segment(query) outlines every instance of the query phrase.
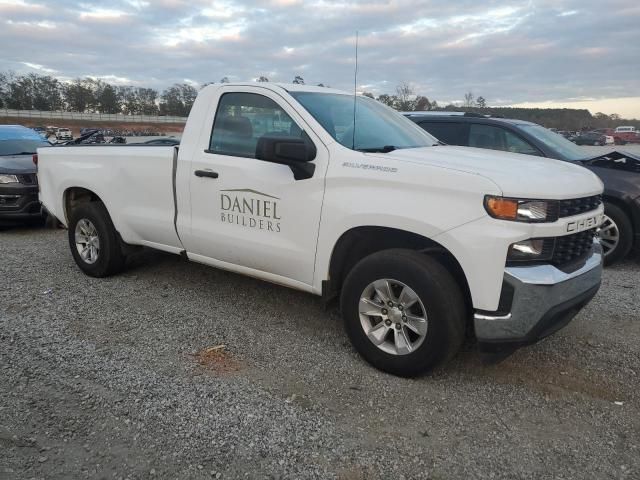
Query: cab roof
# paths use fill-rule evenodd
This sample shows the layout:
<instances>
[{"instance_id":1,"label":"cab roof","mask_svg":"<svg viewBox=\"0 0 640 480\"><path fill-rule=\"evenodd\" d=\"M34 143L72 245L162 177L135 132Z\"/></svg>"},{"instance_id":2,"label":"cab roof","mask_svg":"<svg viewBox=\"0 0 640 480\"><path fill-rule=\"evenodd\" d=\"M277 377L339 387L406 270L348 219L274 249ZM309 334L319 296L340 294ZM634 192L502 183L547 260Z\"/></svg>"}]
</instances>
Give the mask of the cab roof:
<instances>
[{"instance_id":1,"label":"cab roof","mask_svg":"<svg viewBox=\"0 0 640 480\"><path fill-rule=\"evenodd\" d=\"M323 87L303 84L284 83L274 82L235 82L233 83L218 83L210 85L205 88L236 87L248 87L246 86L264 88L273 91L279 91L284 90L288 92L302 92L327 93L348 95L352 95L354 94L341 90L327 87Z\"/></svg>"}]
</instances>

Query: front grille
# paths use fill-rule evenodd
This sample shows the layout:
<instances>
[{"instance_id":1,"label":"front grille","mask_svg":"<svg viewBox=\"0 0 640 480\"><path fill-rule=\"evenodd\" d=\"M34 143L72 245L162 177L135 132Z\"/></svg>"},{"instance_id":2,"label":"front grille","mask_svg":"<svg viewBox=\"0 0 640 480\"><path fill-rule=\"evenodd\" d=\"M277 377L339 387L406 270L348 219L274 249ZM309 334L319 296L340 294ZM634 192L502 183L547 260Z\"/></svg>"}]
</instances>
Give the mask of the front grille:
<instances>
[{"instance_id":1,"label":"front grille","mask_svg":"<svg viewBox=\"0 0 640 480\"><path fill-rule=\"evenodd\" d=\"M549 239L554 242L553 253L551 262L554 266L561 267L565 266L575 261L585 257L592 250L596 229L592 229L565 236Z\"/></svg>"},{"instance_id":2,"label":"front grille","mask_svg":"<svg viewBox=\"0 0 640 480\"><path fill-rule=\"evenodd\" d=\"M20 183L27 185L37 185L37 177L35 173L31 173L33 174L18 174L17 176Z\"/></svg>"},{"instance_id":3,"label":"front grille","mask_svg":"<svg viewBox=\"0 0 640 480\"><path fill-rule=\"evenodd\" d=\"M594 196L579 198L576 199L560 200L558 207L558 218L573 216L596 209L602 204L602 195L594 195Z\"/></svg>"}]
</instances>

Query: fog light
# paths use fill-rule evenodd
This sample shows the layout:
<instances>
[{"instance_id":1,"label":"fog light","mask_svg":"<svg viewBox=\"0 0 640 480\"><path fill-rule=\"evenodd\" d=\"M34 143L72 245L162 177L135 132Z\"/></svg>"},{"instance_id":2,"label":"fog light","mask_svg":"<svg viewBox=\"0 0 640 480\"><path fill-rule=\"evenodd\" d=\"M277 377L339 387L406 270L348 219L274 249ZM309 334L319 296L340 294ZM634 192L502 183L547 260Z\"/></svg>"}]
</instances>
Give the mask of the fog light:
<instances>
[{"instance_id":1,"label":"fog light","mask_svg":"<svg viewBox=\"0 0 640 480\"><path fill-rule=\"evenodd\" d=\"M546 239L530 239L514 243L515 244L510 245L507 257L507 261L529 261L533 260L537 261L550 260L553 252L553 239L548 238Z\"/></svg>"}]
</instances>

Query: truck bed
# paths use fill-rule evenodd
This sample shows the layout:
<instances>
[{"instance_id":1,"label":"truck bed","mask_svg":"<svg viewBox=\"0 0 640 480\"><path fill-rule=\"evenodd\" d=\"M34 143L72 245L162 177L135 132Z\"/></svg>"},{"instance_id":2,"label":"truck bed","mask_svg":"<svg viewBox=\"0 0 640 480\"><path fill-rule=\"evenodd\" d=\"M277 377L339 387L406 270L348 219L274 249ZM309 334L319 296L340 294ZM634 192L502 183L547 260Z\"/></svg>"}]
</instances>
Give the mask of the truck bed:
<instances>
[{"instance_id":1,"label":"truck bed","mask_svg":"<svg viewBox=\"0 0 640 480\"><path fill-rule=\"evenodd\" d=\"M177 148L172 146L117 145L103 146L84 146L38 148L38 175L41 180L40 187L40 199L58 219L66 225L68 221L65 204L69 189L79 185L93 191L107 207L124 241L158 248L169 251L180 250L180 243L174 227L175 204L174 199L174 177Z\"/></svg>"}]
</instances>

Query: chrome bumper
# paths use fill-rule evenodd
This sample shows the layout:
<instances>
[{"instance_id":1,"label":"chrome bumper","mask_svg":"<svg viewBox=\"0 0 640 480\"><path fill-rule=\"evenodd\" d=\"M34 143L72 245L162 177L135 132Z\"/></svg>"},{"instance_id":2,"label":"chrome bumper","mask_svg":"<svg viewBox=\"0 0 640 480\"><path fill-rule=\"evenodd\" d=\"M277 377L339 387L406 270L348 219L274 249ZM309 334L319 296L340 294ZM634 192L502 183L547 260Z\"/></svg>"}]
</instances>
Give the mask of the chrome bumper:
<instances>
[{"instance_id":1,"label":"chrome bumper","mask_svg":"<svg viewBox=\"0 0 640 480\"><path fill-rule=\"evenodd\" d=\"M480 343L505 343L526 344L535 342L553 333L567 324L593 297L599 288L602 274L602 251L599 243L595 242L590 256L582 267L569 273L563 271L551 265L523 266L505 268L504 281L512 298L509 312L476 312L474 316L475 333Z\"/></svg>"}]
</instances>

